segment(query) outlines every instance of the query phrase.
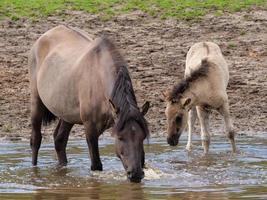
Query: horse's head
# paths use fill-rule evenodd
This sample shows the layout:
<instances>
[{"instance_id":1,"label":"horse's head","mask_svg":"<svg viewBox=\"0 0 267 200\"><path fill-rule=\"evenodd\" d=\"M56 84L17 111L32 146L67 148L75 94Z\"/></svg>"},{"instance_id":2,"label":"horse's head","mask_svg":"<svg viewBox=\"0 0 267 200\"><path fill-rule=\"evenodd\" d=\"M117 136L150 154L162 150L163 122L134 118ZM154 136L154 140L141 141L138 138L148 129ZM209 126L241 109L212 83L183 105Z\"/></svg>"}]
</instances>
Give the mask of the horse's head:
<instances>
[{"instance_id":1,"label":"horse's head","mask_svg":"<svg viewBox=\"0 0 267 200\"><path fill-rule=\"evenodd\" d=\"M121 129L116 128L116 124L113 130L113 134L115 137L115 143L116 153L122 162L127 174L127 178L132 182L140 182L144 175L143 169L145 160L145 156L143 144L144 139L149 135L146 122L143 116L145 115L149 108L149 104L150 103L146 102L143 107L137 118L131 118L127 120ZM120 117L120 112L116 114Z\"/></svg>"},{"instance_id":2,"label":"horse's head","mask_svg":"<svg viewBox=\"0 0 267 200\"><path fill-rule=\"evenodd\" d=\"M183 97L175 99L170 99L167 94L165 97L167 104L165 112L165 114L167 118L167 140L168 144L172 146L176 146L178 144L180 136L186 127L189 107L191 103L191 98L185 98Z\"/></svg>"}]
</instances>

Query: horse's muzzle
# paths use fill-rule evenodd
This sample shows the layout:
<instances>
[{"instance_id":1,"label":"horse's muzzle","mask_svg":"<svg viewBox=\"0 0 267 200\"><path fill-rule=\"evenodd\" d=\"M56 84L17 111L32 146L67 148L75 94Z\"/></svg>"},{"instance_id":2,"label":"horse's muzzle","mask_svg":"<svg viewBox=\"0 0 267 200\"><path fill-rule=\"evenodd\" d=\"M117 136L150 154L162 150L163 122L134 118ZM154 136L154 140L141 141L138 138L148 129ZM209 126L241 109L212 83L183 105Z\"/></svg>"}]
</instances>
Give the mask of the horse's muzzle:
<instances>
[{"instance_id":1,"label":"horse's muzzle","mask_svg":"<svg viewBox=\"0 0 267 200\"><path fill-rule=\"evenodd\" d=\"M130 181L131 182L140 183L143 178L144 178L144 174L143 170L139 172L129 171L127 171L127 177Z\"/></svg>"}]
</instances>

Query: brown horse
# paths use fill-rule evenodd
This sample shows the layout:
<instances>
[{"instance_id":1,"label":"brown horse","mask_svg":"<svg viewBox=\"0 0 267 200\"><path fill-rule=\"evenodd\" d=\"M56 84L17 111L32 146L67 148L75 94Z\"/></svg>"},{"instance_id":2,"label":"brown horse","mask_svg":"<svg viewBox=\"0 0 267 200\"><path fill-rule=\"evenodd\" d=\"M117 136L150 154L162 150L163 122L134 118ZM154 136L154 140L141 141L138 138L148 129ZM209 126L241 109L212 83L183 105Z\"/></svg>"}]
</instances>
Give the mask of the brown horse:
<instances>
[{"instance_id":1,"label":"brown horse","mask_svg":"<svg viewBox=\"0 0 267 200\"><path fill-rule=\"evenodd\" d=\"M54 119L59 118L58 124L54 132L54 137L55 147L60 165L67 164L66 149L69 134L74 124L83 124L86 132L86 138L89 149L91 160L91 170L102 170L102 165L99 154L98 141L98 137L107 129L113 125L112 134L115 138L116 154L121 160L126 171L129 180L135 182L140 182L144 175L143 170L144 162L145 158L143 144L144 139L149 136L147 123L144 117L149 108L149 102L145 103L141 111L139 110L126 63L119 52L111 41L105 37L103 37L93 40L84 32L80 30L63 26L59 26L50 30L44 34L36 41L31 50L29 58L30 85L31 87L31 117L32 131L30 143L32 150L32 164L37 165L38 151L40 147L42 138L41 131L41 124L46 125Z\"/></svg>"}]
</instances>

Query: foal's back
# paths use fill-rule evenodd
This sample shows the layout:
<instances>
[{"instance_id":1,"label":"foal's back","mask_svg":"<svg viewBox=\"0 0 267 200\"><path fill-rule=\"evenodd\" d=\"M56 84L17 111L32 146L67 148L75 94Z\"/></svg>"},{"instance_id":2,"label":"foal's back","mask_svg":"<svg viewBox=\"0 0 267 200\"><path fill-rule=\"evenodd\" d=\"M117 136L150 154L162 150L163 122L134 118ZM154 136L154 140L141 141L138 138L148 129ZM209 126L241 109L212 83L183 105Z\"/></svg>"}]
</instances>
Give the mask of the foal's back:
<instances>
[{"instance_id":1,"label":"foal's back","mask_svg":"<svg viewBox=\"0 0 267 200\"><path fill-rule=\"evenodd\" d=\"M212 42L200 42L195 44L189 49L189 50L186 57L186 63L185 76L189 76L192 72L199 68L203 59L206 59L211 67L210 68L209 73L209 77L207 78L211 78L215 80L219 80L221 85L222 85L225 89L228 83L229 77L228 67L226 62L218 45ZM213 80L210 81L213 82Z\"/></svg>"}]
</instances>

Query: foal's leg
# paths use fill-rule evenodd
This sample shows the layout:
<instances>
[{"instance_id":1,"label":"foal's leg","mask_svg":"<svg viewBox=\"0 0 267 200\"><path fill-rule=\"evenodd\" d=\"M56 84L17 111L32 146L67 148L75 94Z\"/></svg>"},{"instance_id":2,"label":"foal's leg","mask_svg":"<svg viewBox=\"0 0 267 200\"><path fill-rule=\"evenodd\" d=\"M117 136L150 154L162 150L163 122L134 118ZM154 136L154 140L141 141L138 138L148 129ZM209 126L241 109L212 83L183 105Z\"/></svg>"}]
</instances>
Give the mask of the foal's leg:
<instances>
[{"instance_id":1,"label":"foal's leg","mask_svg":"<svg viewBox=\"0 0 267 200\"><path fill-rule=\"evenodd\" d=\"M223 115L225 124L226 134L228 138L230 141L232 148L232 152L235 153L236 151L235 138L234 140L235 135L235 131L234 131L230 116L229 107L228 101L227 101L222 105L224 106L220 107L218 111Z\"/></svg>"},{"instance_id":2,"label":"foal's leg","mask_svg":"<svg viewBox=\"0 0 267 200\"><path fill-rule=\"evenodd\" d=\"M57 153L59 164L60 165L66 165L67 163L66 148L69 135L70 132L74 124L71 124L61 119L60 119L58 123L57 127L54 133L54 138L55 148Z\"/></svg>"},{"instance_id":3,"label":"foal's leg","mask_svg":"<svg viewBox=\"0 0 267 200\"><path fill-rule=\"evenodd\" d=\"M42 119L44 111L44 106L41 100L37 94L35 96L34 92L31 97L31 123L32 129L30 141L30 145L32 150L32 165L37 165L38 152L41 144L42 139L41 130Z\"/></svg>"},{"instance_id":4,"label":"foal's leg","mask_svg":"<svg viewBox=\"0 0 267 200\"><path fill-rule=\"evenodd\" d=\"M99 154L98 139L98 138L100 135L99 131L97 131L96 125L91 123L89 124L87 123L83 125L85 125L86 133L86 140L88 145L91 161L91 170L95 171L96 170L102 171L103 169Z\"/></svg>"},{"instance_id":5,"label":"foal's leg","mask_svg":"<svg viewBox=\"0 0 267 200\"><path fill-rule=\"evenodd\" d=\"M189 151L193 150L192 149L192 133L195 121L197 116L196 109L194 106L189 112L188 123L188 142L186 146L186 149Z\"/></svg>"},{"instance_id":6,"label":"foal's leg","mask_svg":"<svg viewBox=\"0 0 267 200\"><path fill-rule=\"evenodd\" d=\"M204 154L207 154L209 150L210 140L209 127L209 114L204 108L197 106L197 112L199 120L201 127L201 135L202 145L204 149Z\"/></svg>"}]
</instances>

